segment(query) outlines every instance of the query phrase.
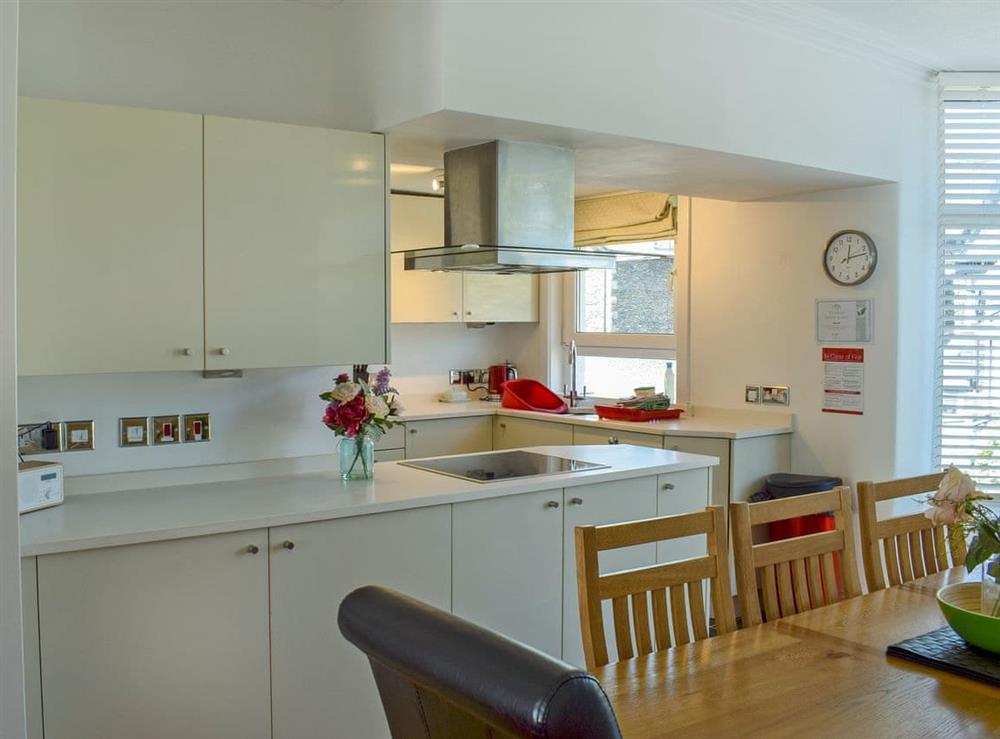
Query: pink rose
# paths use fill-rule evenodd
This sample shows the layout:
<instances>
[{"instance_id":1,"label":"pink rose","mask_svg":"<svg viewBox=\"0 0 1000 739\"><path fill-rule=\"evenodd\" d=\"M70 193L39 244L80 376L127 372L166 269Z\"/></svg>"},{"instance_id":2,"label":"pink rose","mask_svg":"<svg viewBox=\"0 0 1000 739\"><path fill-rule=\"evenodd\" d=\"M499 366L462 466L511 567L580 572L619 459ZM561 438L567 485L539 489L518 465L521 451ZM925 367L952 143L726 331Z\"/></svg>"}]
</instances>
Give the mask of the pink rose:
<instances>
[{"instance_id":1,"label":"pink rose","mask_svg":"<svg viewBox=\"0 0 1000 739\"><path fill-rule=\"evenodd\" d=\"M960 506L965 503L976 494L975 484L969 475L962 473L959 469L952 465L947 470L936 492L933 497L935 501L948 501Z\"/></svg>"},{"instance_id":2,"label":"pink rose","mask_svg":"<svg viewBox=\"0 0 1000 739\"><path fill-rule=\"evenodd\" d=\"M353 437L357 435L362 424L369 419L369 413L365 404L365 398L363 394L359 394L351 400L338 406L333 415L336 424L344 428L346 437Z\"/></svg>"},{"instance_id":3,"label":"pink rose","mask_svg":"<svg viewBox=\"0 0 1000 739\"><path fill-rule=\"evenodd\" d=\"M945 503L933 505L924 512L925 517L932 521L935 526L943 524L950 525L958 522L960 515L959 510L952 505Z\"/></svg>"}]
</instances>

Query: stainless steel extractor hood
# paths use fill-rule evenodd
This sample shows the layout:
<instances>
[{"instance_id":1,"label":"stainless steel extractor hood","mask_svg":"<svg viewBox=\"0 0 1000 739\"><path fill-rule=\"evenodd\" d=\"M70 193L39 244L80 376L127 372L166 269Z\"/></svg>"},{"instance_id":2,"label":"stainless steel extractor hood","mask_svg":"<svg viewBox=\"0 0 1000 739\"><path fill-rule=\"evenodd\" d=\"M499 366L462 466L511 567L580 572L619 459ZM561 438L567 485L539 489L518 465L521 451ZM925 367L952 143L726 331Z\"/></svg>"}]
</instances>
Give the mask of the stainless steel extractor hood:
<instances>
[{"instance_id":1,"label":"stainless steel extractor hood","mask_svg":"<svg viewBox=\"0 0 1000 739\"><path fill-rule=\"evenodd\" d=\"M445 245L404 251L404 262L406 270L462 271L496 273L553 273L596 268L614 270L621 251L574 249L575 154L569 149L541 144L494 141L445 152ZM648 258L648 255L629 255L633 258Z\"/></svg>"}]
</instances>

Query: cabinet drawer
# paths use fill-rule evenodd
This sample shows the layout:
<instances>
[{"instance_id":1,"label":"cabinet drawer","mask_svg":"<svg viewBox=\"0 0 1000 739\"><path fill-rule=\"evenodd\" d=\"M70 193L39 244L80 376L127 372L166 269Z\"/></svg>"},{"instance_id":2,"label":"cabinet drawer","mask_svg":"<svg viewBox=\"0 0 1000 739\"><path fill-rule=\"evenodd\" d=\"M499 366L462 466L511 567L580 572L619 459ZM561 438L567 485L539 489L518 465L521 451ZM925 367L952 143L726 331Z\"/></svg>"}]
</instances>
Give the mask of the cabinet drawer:
<instances>
[{"instance_id":1,"label":"cabinet drawer","mask_svg":"<svg viewBox=\"0 0 1000 739\"><path fill-rule=\"evenodd\" d=\"M405 436L406 459L410 459L457 454L465 454L493 450L493 430L490 416L469 417L407 422Z\"/></svg>"},{"instance_id":2,"label":"cabinet drawer","mask_svg":"<svg viewBox=\"0 0 1000 739\"><path fill-rule=\"evenodd\" d=\"M670 450L717 457L720 461L719 465L712 468L712 491L711 504L727 507L730 500L730 443L728 439L694 437L669 436L664 437L663 448Z\"/></svg>"},{"instance_id":3,"label":"cabinet drawer","mask_svg":"<svg viewBox=\"0 0 1000 739\"><path fill-rule=\"evenodd\" d=\"M405 445L405 431L403 426L396 426L388 431L381 439L379 439L375 446L376 451L395 449L402 449Z\"/></svg>"},{"instance_id":4,"label":"cabinet drawer","mask_svg":"<svg viewBox=\"0 0 1000 739\"><path fill-rule=\"evenodd\" d=\"M507 416L499 416L494 419L494 448L499 450L534 446L557 445L573 445L573 427L568 424Z\"/></svg>"},{"instance_id":5,"label":"cabinet drawer","mask_svg":"<svg viewBox=\"0 0 1000 739\"><path fill-rule=\"evenodd\" d=\"M709 504L710 490L710 474L707 468L665 474L657 476L657 517L694 512L702 509ZM666 562L704 555L706 551L706 541L703 533L695 536L657 542L657 561Z\"/></svg>"},{"instance_id":6,"label":"cabinet drawer","mask_svg":"<svg viewBox=\"0 0 1000 739\"><path fill-rule=\"evenodd\" d=\"M658 435L581 426L575 426L574 431L574 445L601 444L628 444L662 449L663 437Z\"/></svg>"}]
</instances>

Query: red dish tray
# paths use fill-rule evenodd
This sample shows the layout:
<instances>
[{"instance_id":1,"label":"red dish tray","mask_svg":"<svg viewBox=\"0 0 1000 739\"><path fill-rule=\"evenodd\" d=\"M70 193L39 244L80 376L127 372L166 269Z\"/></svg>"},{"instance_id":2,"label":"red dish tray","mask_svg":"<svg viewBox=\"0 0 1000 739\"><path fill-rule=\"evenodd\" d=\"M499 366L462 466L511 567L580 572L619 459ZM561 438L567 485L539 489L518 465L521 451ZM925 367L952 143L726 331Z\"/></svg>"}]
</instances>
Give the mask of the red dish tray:
<instances>
[{"instance_id":1,"label":"red dish tray","mask_svg":"<svg viewBox=\"0 0 1000 739\"><path fill-rule=\"evenodd\" d=\"M609 420L616 420L634 422L675 419L679 418L683 411L679 408L675 408L655 410L646 410L617 406L595 405L595 409L599 417Z\"/></svg>"}]
</instances>

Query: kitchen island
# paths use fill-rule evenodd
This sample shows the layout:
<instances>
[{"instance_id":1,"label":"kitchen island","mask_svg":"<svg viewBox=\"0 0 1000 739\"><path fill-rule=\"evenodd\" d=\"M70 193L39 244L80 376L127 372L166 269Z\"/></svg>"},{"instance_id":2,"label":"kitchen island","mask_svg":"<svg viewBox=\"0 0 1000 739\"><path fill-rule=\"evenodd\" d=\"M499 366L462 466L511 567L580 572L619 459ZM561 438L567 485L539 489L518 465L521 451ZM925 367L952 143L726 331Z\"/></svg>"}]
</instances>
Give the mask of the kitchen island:
<instances>
[{"instance_id":1,"label":"kitchen island","mask_svg":"<svg viewBox=\"0 0 1000 739\"><path fill-rule=\"evenodd\" d=\"M335 624L338 602L355 587L372 582L392 587L582 665L573 545L573 528L696 510L708 504L714 458L633 445L542 446L527 451L601 464L601 468L480 484L391 463L377 463L374 482L342 482L333 474L311 474L73 496L62 506L22 517L22 542L29 676L33 714L43 716L46 739L72 736L135 737L156 725L159 736L309 737L327 735L366 737L388 735L377 693L364 656L341 638ZM680 540L616 551L602 565L617 569L703 554L705 542Z\"/></svg>"}]
</instances>

